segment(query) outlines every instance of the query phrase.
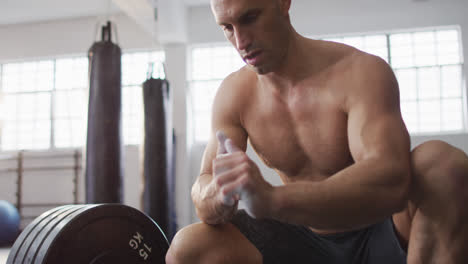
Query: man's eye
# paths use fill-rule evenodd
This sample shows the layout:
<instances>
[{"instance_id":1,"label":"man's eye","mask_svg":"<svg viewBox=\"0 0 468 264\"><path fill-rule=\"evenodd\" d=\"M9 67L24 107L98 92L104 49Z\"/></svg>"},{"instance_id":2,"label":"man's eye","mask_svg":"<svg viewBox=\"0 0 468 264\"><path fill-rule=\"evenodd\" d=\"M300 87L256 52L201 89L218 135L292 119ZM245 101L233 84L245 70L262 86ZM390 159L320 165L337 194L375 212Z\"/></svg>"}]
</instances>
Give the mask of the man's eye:
<instances>
[{"instance_id":1,"label":"man's eye","mask_svg":"<svg viewBox=\"0 0 468 264\"><path fill-rule=\"evenodd\" d=\"M225 31L232 31L232 26L230 25L225 25L225 27L224 25L222 29Z\"/></svg>"},{"instance_id":2,"label":"man's eye","mask_svg":"<svg viewBox=\"0 0 468 264\"><path fill-rule=\"evenodd\" d=\"M246 25L253 23L258 19L260 12L251 12L247 14L240 19L240 23Z\"/></svg>"},{"instance_id":3,"label":"man's eye","mask_svg":"<svg viewBox=\"0 0 468 264\"><path fill-rule=\"evenodd\" d=\"M246 17L245 18L243 22L246 24L253 22L256 20L257 16L256 14L252 14L254 15L250 15Z\"/></svg>"}]
</instances>

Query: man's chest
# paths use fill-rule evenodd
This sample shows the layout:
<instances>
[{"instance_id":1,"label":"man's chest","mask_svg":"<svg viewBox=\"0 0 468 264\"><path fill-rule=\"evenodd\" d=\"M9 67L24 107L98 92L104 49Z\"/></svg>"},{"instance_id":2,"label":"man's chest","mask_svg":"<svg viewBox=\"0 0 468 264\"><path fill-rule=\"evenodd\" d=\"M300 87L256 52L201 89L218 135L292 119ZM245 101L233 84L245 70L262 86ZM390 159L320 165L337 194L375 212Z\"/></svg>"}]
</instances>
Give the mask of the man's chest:
<instances>
[{"instance_id":1,"label":"man's chest","mask_svg":"<svg viewBox=\"0 0 468 264\"><path fill-rule=\"evenodd\" d=\"M347 116L338 105L332 102L327 102L325 97L322 102L305 98L299 98L293 105L270 102L266 104L259 101L257 105L248 109L244 115L244 126L247 131L251 145L267 165L280 171L289 177L299 176L308 173L319 174L323 176L329 176L351 164L352 160L349 150L347 132Z\"/></svg>"}]
</instances>

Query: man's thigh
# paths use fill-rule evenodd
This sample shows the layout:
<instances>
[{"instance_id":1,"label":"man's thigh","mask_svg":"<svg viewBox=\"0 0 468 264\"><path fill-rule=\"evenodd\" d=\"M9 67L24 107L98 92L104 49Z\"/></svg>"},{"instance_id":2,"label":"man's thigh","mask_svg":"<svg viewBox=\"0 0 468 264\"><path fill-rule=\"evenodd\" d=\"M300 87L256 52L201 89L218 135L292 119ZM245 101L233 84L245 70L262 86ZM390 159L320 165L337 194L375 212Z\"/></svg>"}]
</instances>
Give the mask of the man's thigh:
<instances>
[{"instance_id":1,"label":"man's thigh","mask_svg":"<svg viewBox=\"0 0 468 264\"><path fill-rule=\"evenodd\" d=\"M199 263L222 264L235 264L239 263L252 264L258 264L263 263L260 252L241 234L237 228L230 224L213 226L203 223L197 223L185 227L178 232L172 241L170 248L166 256L166 263L185 263L194 264Z\"/></svg>"},{"instance_id":2,"label":"man's thigh","mask_svg":"<svg viewBox=\"0 0 468 264\"><path fill-rule=\"evenodd\" d=\"M308 228L303 226L293 225L269 219L265 219L259 220L251 218L242 211L233 218L232 224L237 227L240 231L260 252L263 256L264 263L341 263L372 264L376 263L383 264L395 264L406 263L406 255L398 243L393 226L392 221L388 219L380 223L361 229L353 231L334 234L321 235L313 232Z\"/></svg>"},{"instance_id":3,"label":"man's thigh","mask_svg":"<svg viewBox=\"0 0 468 264\"><path fill-rule=\"evenodd\" d=\"M406 208L403 210L397 213L393 214L392 219L394 224L397 237L402 248L406 251L408 246L411 228L411 225L412 221L415 211L415 206L410 202L408 202Z\"/></svg>"}]
</instances>

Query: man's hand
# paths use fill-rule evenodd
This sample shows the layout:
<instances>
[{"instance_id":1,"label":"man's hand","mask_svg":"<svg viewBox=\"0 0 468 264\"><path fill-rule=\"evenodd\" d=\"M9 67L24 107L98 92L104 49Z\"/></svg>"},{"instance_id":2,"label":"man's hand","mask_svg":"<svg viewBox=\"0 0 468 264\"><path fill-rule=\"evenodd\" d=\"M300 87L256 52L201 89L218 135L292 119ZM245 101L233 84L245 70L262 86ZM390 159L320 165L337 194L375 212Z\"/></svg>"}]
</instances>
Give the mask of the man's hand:
<instances>
[{"instance_id":1,"label":"man's hand","mask_svg":"<svg viewBox=\"0 0 468 264\"><path fill-rule=\"evenodd\" d=\"M259 218L268 217L270 213L273 188L269 183L265 181L259 169L255 163L229 139L225 136L223 132L218 131L217 135L218 141L218 153L216 159L213 160L213 181L218 191L219 201L226 206L235 206L239 200L243 200L246 206L246 210L249 215L255 218Z\"/></svg>"}]
</instances>

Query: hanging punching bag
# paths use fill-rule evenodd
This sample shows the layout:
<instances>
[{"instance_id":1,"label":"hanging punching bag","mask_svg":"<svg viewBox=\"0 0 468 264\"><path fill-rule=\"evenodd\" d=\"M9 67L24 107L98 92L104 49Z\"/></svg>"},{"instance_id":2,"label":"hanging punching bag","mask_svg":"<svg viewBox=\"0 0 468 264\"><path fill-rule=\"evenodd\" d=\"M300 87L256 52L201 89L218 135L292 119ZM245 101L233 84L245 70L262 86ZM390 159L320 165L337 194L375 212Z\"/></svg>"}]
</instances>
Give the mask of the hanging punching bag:
<instances>
[{"instance_id":1,"label":"hanging punching bag","mask_svg":"<svg viewBox=\"0 0 468 264\"><path fill-rule=\"evenodd\" d=\"M86 203L123 203L122 190L123 165L121 153L122 148L121 131L121 50L118 45L112 43L111 34L111 23L107 21L107 25L102 27L102 40L94 43L89 50L89 76L90 80L88 112L88 123L86 153Z\"/></svg>"},{"instance_id":2,"label":"hanging punching bag","mask_svg":"<svg viewBox=\"0 0 468 264\"><path fill-rule=\"evenodd\" d=\"M175 194L174 190L175 182L174 153L173 135L171 119L171 108L169 92L169 84L166 80L149 78L143 84L144 118L145 131L144 146L144 183L143 204L144 212L156 221L170 241L176 232L175 199Z\"/></svg>"},{"instance_id":3,"label":"hanging punching bag","mask_svg":"<svg viewBox=\"0 0 468 264\"><path fill-rule=\"evenodd\" d=\"M176 153L177 144L175 130L171 129L172 144L171 151L172 151L171 158L169 161L168 184L169 195L168 200L169 206L168 211L169 222L167 235L171 242L177 231L177 225L176 202L176 188L175 190L176 182Z\"/></svg>"}]
</instances>

